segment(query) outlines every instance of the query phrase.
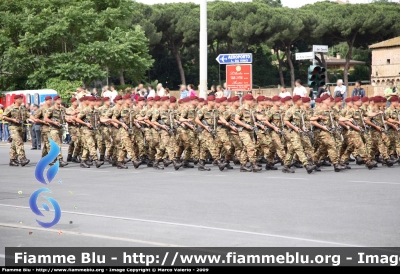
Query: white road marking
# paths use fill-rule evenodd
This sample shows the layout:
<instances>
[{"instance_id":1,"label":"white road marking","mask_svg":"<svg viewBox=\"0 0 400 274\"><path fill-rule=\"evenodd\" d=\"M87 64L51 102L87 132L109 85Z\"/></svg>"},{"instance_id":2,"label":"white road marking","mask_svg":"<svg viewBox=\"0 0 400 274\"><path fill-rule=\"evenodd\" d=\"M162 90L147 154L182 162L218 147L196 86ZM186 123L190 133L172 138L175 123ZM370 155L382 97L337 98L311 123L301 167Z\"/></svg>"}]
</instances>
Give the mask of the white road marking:
<instances>
[{"instance_id":1,"label":"white road marking","mask_svg":"<svg viewBox=\"0 0 400 274\"><path fill-rule=\"evenodd\" d=\"M190 224L161 221L142 219L135 218L114 216L98 214L84 213L65 211L62 213L79 215L96 217L112 219L124 220L140 222L149 223L160 224L174 226L203 229L227 232L243 234L261 236L268 237L285 239L302 241L319 243L323 244L327 244L343 246L360 247L364 247L359 245L343 243L327 241L322 240L305 238L288 236L275 234L247 231L231 229L222 228L206 226ZM29 207L10 205L4 204L0 204L0 206L7 207L15 207L19 208L30 209ZM77 235L83 235L83 233Z\"/></svg>"},{"instance_id":2,"label":"white road marking","mask_svg":"<svg viewBox=\"0 0 400 274\"><path fill-rule=\"evenodd\" d=\"M305 178L300 178L286 177L266 177L269 179L277 179L292 180L310 180Z\"/></svg>"},{"instance_id":3,"label":"white road marking","mask_svg":"<svg viewBox=\"0 0 400 274\"><path fill-rule=\"evenodd\" d=\"M0 254L0 258L5 258L5 254Z\"/></svg>"},{"instance_id":4,"label":"white road marking","mask_svg":"<svg viewBox=\"0 0 400 274\"><path fill-rule=\"evenodd\" d=\"M82 169L70 168L67 168L63 169L58 169L61 170L70 170L85 171L93 171L95 170L88 168L90 169L84 168L86 169L80 168ZM98 172L109 172L111 171L98 170L96 167L95 171Z\"/></svg>"},{"instance_id":5,"label":"white road marking","mask_svg":"<svg viewBox=\"0 0 400 274\"><path fill-rule=\"evenodd\" d=\"M400 185L400 183L388 182L379 182L363 181L350 181L348 182L363 183L378 184L389 184Z\"/></svg>"}]
</instances>

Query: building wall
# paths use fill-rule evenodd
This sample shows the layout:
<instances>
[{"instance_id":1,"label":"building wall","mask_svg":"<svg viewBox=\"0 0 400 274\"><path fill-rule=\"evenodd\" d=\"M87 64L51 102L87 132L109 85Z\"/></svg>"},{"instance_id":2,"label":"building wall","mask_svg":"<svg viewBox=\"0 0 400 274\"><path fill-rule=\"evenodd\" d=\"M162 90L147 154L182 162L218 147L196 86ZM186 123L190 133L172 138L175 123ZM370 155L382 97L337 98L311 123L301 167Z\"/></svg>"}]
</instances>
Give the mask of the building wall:
<instances>
[{"instance_id":1,"label":"building wall","mask_svg":"<svg viewBox=\"0 0 400 274\"><path fill-rule=\"evenodd\" d=\"M400 88L400 46L396 47L386 48L372 49L372 68L371 83L374 87L374 93L377 95L382 95L385 89L387 88L390 81L394 81L396 86ZM390 63L387 61L390 60Z\"/></svg>"}]
</instances>

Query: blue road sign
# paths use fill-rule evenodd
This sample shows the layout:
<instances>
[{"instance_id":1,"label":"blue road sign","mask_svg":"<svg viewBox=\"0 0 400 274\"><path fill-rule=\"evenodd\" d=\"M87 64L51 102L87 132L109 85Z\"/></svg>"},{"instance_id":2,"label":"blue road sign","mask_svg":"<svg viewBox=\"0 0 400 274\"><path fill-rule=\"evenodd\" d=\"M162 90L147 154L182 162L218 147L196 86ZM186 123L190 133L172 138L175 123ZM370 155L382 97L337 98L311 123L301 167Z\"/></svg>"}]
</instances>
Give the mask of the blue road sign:
<instances>
[{"instance_id":1,"label":"blue road sign","mask_svg":"<svg viewBox=\"0 0 400 274\"><path fill-rule=\"evenodd\" d=\"M220 54L216 59L219 64L226 64L245 63L252 63L252 53L240 53L236 54Z\"/></svg>"}]
</instances>

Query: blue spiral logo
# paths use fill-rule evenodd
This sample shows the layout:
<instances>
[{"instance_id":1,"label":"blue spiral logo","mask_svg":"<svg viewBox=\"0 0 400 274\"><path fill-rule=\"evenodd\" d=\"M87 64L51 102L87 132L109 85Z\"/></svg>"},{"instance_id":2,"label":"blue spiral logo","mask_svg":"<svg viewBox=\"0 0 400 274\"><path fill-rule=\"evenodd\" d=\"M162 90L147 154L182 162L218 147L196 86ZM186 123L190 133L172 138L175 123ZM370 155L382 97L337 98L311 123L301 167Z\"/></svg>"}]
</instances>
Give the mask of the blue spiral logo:
<instances>
[{"instance_id":1,"label":"blue spiral logo","mask_svg":"<svg viewBox=\"0 0 400 274\"><path fill-rule=\"evenodd\" d=\"M47 184L44 177L45 169L58 155L60 151L59 147L53 140L49 138L50 146L50 150L48 154L40 160L36 166L35 171L35 178L41 183L46 185L52 181L56 175L58 171L59 167L59 163L57 160L54 165L49 168L46 175L48 181ZM38 224L45 228L49 228L57 224L60 219L61 215L61 209L57 201L50 197L44 196L45 199L50 202L54 209L55 213L54 219L49 223L43 222L36 220ZM43 192L53 193L47 188L41 188L34 192L31 196L29 200L29 204L32 212L39 216L44 216L43 214L37 205L37 201L40 194ZM42 206L45 211L51 211L46 203L43 203Z\"/></svg>"}]
</instances>

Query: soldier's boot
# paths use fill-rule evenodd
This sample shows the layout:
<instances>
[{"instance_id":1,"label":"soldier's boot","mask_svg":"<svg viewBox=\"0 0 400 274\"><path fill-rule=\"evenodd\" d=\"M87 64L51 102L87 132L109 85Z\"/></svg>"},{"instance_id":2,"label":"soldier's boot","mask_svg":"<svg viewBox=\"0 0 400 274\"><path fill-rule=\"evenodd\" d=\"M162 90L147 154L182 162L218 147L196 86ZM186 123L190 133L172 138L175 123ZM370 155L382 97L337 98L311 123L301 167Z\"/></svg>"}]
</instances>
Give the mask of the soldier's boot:
<instances>
[{"instance_id":1,"label":"soldier's boot","mask_svg":"<svg viewBox=\"0 0 400 274\"><path fill-rule=\"evenodd\" d=\"M294 169L293 171L289 166L284 165L283 169L282 170L283 173L295 173Z\"/></svg>"},{"instance_id":2,"label":"soldier's boot","mask_svg":"<svg viewBox=\"0 0 400 274\"><path fill-rule=\"evenodd\" d=\"M326 166L329 167L333 165L328 161L324 160L323 160L323 165L321 166Z\"/></svg>"},{"instance_id":3,"label":"soldier's boot","mask_svg":"<svg viewBox=\"0 0 400 274\"><path fill-rule=\"evenodd\" d=\"M175 159L176 160L171 161L173 162L174 169L177 170L181 167L182 167L183 164L179 162L179 161Z\"/></svg>"},{"instance_id":4,"label":"soldier's boot","mask_svg":"<svg viewBox=\"0 0 400 274\"><path fill-rule=\"evenodd\" d=\"M68 154L67 158L67 162L71 162L72 160L72 155L70 154Z\"/></svg>"},{"instance_id":5,"label":"soldier's boot","mask_svg":"<svg viewBox=\"0 0 400 274\"><path fill-rule=\"evenodd\" d=\"M351 169L351 167L342 161L340 159L339 164L345 167L345 169Z\"/></svg>"},{"instance_id":6,"label":"soldier's boot","mask_svg":"<svg viewBox=\"0 0 400 274\"><path fill-rule=\"evenodd\" d=\"M19 164L17 160L15 159L10 159L10 161L9 165L12 166L19 166Z\"/></svg>"},{"instance_id":7,"label":"soldier's boot","mask_svg":"<svg viewBox=\"0 0 400 274\"><path fill-rule=\"evenodd\" d=\"M90 166L86 164L87 163L83 160L81 160L80 167L83 168L90 168Z\"/></svg>"},{"instance_id":8,"label":"soldier's boot","mask_svg":"<svg viewBox=\"0 0 400 274\"><path fill-rule=\"evenodd\" d=\"M62 160L64 159L59 159L59 165L60 167L64 167L68 165L68 163L64 161Z\"/></svg>"},{"instance_id":9,"label":"soldier's boot","mask_svg":"<svg viewBox=\"0 0 400 274\"><path fill-rule=\"evenodd\" d=\"M149 159L147 163L147 167L153 167L153 160L151 160Z\"/></svg>"},{"instance_id":10,"label":"soldier's boot","mask_svg":"<svg viewBox=\"0 0 400 274\"><path fill-rule=\"evenodd\" d=\"M131 161L131 159L129 158L125 158L123 162L125 164Z\"/></svg>"},{"instance_id":11,"label":"soldier's boot","mask_svg":"<svg viewBox=\"0 0 400 274\"><path fill-rule=\"evenodd\" d=\"M110 157L108 156L104 156L104 161L106 161L110 163Z\"/></svg>"},{"instance_id":12,"label":"soldier's boot","mask_svg":"<svg viewBox=\"0 0 400 274\"><path fill-rule=\"evenodd\" d=\"M348 160L349 162L353 162L356 161L351 155L350 158Z\"/></svg>"},{"instance_id":13,"label":"soldier's boot","mask_svg":"<svg viewBox=\"0 0 400 274\"><path fill-rule=\"evenodd\" d=\"M142 164L142 160L139 158L137 159L132 161L132 163L135 169L136 169Z\"/></svg>"},{"instance_id":14,"label":"soldier's boot","mask_svg":"<svg viewBox=\"0 0 400 274\"><path fill-rule=\"evenodd\" d=\"M376 162L374 161L370 161L366 163L366 167L370 170L375 167Z\"/></svg>"},{"instance_id":15,"label":"soldier's boot","mask_svg":"<svg viewBox=\"0 0 400 274\"><path fill-rule=\"evenodd\" d=\"M30 162L30 160L25 158L26 157L24 157L20 159L20 163L22 167L26 165Z\"/></svg>"},{"instance_id":16,"label":"soldier's boot","mask_svg":"<svg viewBox=\"0 0 400 274\"><path fill-rule=\"evenodd\" d=\"M123 164L125 163L117 161L117 163L116 164L118 169L128 169L128 167Z\"/></svg>"},{"instance_id":17,"label":"soldier's boot","mask_svg":"<svg viewBox=\"0 0 400 274\"><path fill-rule=\"evenodd\" d=\"M297 168L303 168L303 165L298 161L294 161L291 166L293 166Z\"/></svg>"},{"instance_id":18,"label":"soldier's boot","mask_svg":"<svg viewBox=\"0 0 400 274\"><path fill-rule=\"evenodd\" d=\"M223 171L226 167L228 165L227 161L226 163L223 159L220 159L218 162L218 166L220 171Z\"/></svg>"},{"instance_id":19,"label":"soldier's boot","mask_svg":"<svg viewBox=\"0 0 400 274\"><path fill-rule=\"evenodd\" d=\"M382 161L383 166L384 165L387 165L389 167L393 166L395 163L395 161L390 160L390 158L387 159Z\"/></svg>"},{"instance_id":20,"label":"soldier's boot","mask_svg":"<svg viewBox=\"0 0 400 274\"><path fill-rule=\"evenodd\" d=\"M212 162L213 166L218 166L219 164L219 163L218 159L216 159Z\"/></svg>"},{"instance_id":21,"label":"soldier's boot","mask_svg":"<svg viewBox=\"0 0 400 274\"><path fill-rule=\"evenodd\" d=\"M273 163L269 162L268 161L265 167L266 170L276 170L279 169L275 167Z\"/></svg>"},{"instance_id":22,"label":"soldier's boot","mask_svg":"<svg viewBox=\"0 0 400 274\"><path fill-rule=\"evenodd\" d=\"M230 161L226 160L225 162L227 163L226 168L227 169L232 169L234 168L230 165Z\"/></svg>"},{"instance_id":23,"label":"soldier's boot","mask_svg":"<svg viewBox=\"0 0 400 274\"><path fill-rule=\"evenodd\" d=\"M346 167L339 164L335 164L334 166L334 170L335 172L339 172L345 169L346 169Z\"/></svg>"},{"instance_id":24,"label":"soldier's boot","mask_svg":"<svg viewBox=\"0 0 400 274\"><path fill-rule=\"evenodd\" d=\"M260 167L259 166L255 161L253 164L252 162L252 171L255 172L259 172L263 169Z\"/></svg>"},{"instance_id":25,"label":"soldier's boot","mask_svg":"<svg viewBox=\"0 0 400 274\"><path fill-rule=\"evenodd\" d=\"M261 157L259 160L259 163L263 164L267 164L268 163L265 157Z\"/></svg>"},{"instance_id":26,"label":"soldier's boot","mask_svg":"<svg viewBox=\"0 0 400 274\"><path fill-rule=\"evenodd\" d=\"M305 167L308 174L310 174L314 171L316 166L314 165L308 164L303 167Z\"/></svg>"},{"instance_id":27,"label":"soldier's boot","mask_svg":"<svg viewBox=\"0 0 400 274\"><path fill-rule=\"evenodd\" d=\"M240 165L240 163L239 159L235 156L233 160L234 165Z\"/></svg>"},{"instance_id":28,"label":"soldier's boot","mask_svg":"<svg viewBox=\"0 0 400 274\"><path fill-rule=\"evenodd\" d=\"M159 165L159 160L155 160L153 166L153 168L159 170L163 170L164 168Z\"/></svg>"},{"instance_id":29,"label":"soldier's boot","mask_svg":"<svg viewBox=\"0 0 400 274\"><path fill-rule=\"evenodd\" d=\"M199 163L199 159L195 158L194 160L193 158L193 164L196 165Z\"/></svg>"},{"instance_id":30,"label":"soldier's boot","mask_svg":"<svg viewBox=\"0 0 400 274\"><path fill-rule=\"evenodd\" d=\"M168 167L172 162L171 160L167 159L163 159L163 161L164 167Z\"/></svg>"},{"instance_id":31,"label":"soldier's boot","mask_svg":"<svg viewBox=\"0 0 400 274\"><path fill-rule=\"evenodd\" d=\"M76 163L80 163L80 162L76 156L73 156L71 160L72 162Z\"/></svg>"},{"instance_id":32,"label":"soldier's boot","mask_svg":"<svg viewBox=\"0 0 400 274\"><path fill-rule=\"evenodd\" d=\"M96 168L98 168L104 164L104 161L98 160L95 161Z\"/></svg>"},{"instance_id":33,"label":"soldier's boot","mask_svg":"<svg viewBox=\"0 0 400 274\"><path fill-rule=\"evenodd\" d=\"M390 155L390 159L394 161L400 160L394 155Z\"/></svg>"},{"instance_id":34,"label":"soldier's boot","mask_svg":"<svg viewBox=\"0 0 400 274\"><path fill-rule=\"evenodd\" d=\"M240 172L253 172L251 171L253 170L245 165L241 165L240 170Z\"/></svg>"},{"instance_id":35,"label":"soldier's boot","mask_svg":"<svg viewBox=\"0 0 400 274\"><path fill-rule=\"evenodd\" d=\"M359 165L365 164L364 160L359 156L356 156L356 164Z\"/></svg>"},{"instance_id":36,"label":"soldier's boot","mask_svg":"<svg viewBox=\"0 0 400 274\"><path fill-rule=\"evenodd\" d=\"M205 162L204 160L200 160L198 166L199 164L198 169L200 171L209 171L212 169L205 167Z\"/></svg>"},{"instance_id":37,"label":"soldier's boot","mask_svg":"<svg viewBox=\"0 0 400 274\"><path fill-rule=\"evenodd\" d=\"M57 159L56 159L50 163L49 162L49 166L52 166L56 163Z\"/></svg>"},{"instance_id":38,"label":"soldier's boot","mask_svg":"<svg viewBox=\"0 0 400 274\"><path fill-rule=\"evenodd\" d=\"M114 167L118 167L118 162L116 158L114 157L112 157L112 166Z\"/></svg>"},{"instance_id":39,"label":"soldier's boot","mask_svg":"<svg viewBox=\"0 0 400 274\"><path fill-rule=\"evenodd\" d=\"M319 166L314 163L311 162L312 165L316 165L315 166L314 170L318 172L321 172L322 171Z\"/></svg>"},{"instance_id":40,"label":"soldier's boot","mask_svg":"<svg viewBox=\"0 0 400 274\"><path fill-rule=\"evenodd\" d=\"M185 160L183 163L183 168L194 168L194 165L192 165L188 162L190 161Z\"/></svg>"},{"instance_id":41,"label":"soldier's boot","mask_svg":"<svg viewBox=\"0 0 400 274\"><path fill-rule=\"evenodd\" d=\"M378 163L386 164L384 162L386 161L379 155L375 155L374 160Z\"/></svg>"},{"instance_id":42,"label":"soldier's boot","mask_svg":"<svg viewBox=\"0 0 400 274\"><path fill-rule=\"evenodd\" d=\"M104 155L100 155L99 161L103 161L104 163L105 159Z\"/></svg>"},{"instance_id":43,"label":"soldier's boot","mask_svg":"<svg viewBox=\"0 0 400 274\"><path fill-rule=\"evenodd\" d=\"M93 164L93 162L92 161L88 159L88 160L85 161L87 165L92 166Z\"/></svg>"},{"instance_id":44,"label":"soldier's boot","mask_svg":"<svg viewBox=\"0 0 400 274\"><path fill-rule=\"evenodd\" d=\"M280 163L282 163L283 165L281 158L277 155L276 155L273 163L274 165Z\"/></svg>"}]
</instances>

